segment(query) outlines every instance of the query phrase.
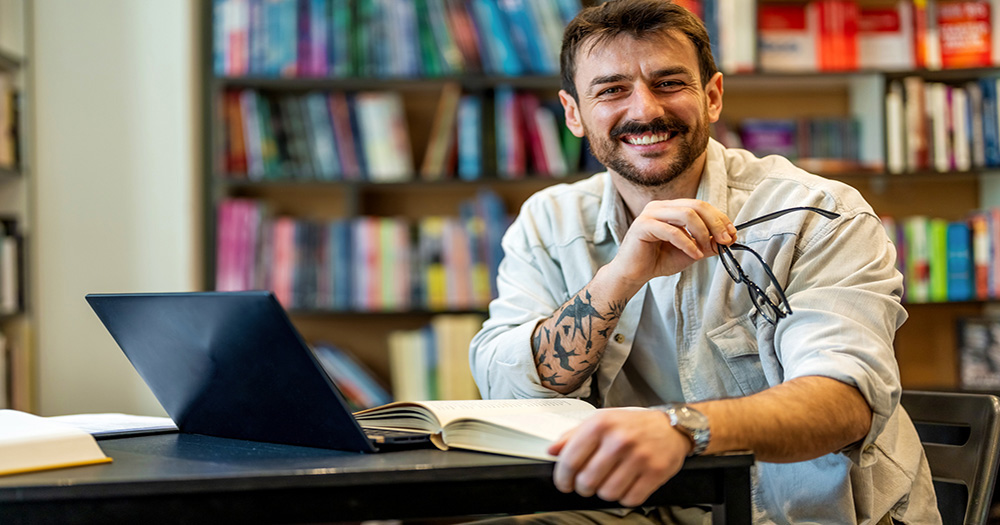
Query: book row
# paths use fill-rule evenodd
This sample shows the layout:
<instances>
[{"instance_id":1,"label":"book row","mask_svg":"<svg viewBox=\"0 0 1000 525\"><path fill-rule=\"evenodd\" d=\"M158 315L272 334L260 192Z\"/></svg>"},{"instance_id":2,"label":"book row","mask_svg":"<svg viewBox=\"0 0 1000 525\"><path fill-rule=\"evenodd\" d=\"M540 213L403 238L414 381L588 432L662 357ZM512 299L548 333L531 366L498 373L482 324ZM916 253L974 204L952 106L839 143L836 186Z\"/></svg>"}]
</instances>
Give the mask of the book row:
<instances>
[{"instance_id":1,"label":"book row","mask_svg":"<svg viewBox=\"0 0 1000 525\"><path fill-rule=\"evenodd\" d=\"M855 165L861 162L860 155L860 123L855 119L848 117L810 117L794 119L774 119L748 118L731 125L721 121L713 125L713 135L727 147L745 148L758 156L773 154L781 155L793 160L818 159L841 161L849 165Z\"/></svg>"},{"instance_id":2,"label":"book row","mask_svg":"<svg viewBox=\"0 0 1000 525\"><path fill-rule=\"evenodd\" d=\"M483 308L495 294L496 273L502 254L500 240L510 221L498 196L485 190L474 199L463 201L458 217L430 216L411 222L400 218L368 217L319 221L268 215L265 204L257 200L234 198L224 200L218 207L216 286L218 290L270 289L286 309L349 311L462 310Z\"/></svg>"},{"instance_id":3,"label":"book row","mask_svg":"<svg viewBox=\"0 0 1000 525\"><path fill-rule=\"evenodd\" d=\"M478 179L494 169L500 178L517 178L529 173L540 176L559 177L585 169L600 170L600 166L591 156L582 139L572 135L564 125L562 108L557 100L543 100L534 93L499 85L493 92L492 108L486 107L483 95L465 94L456 83L444 84L423 155L415 162L403 95L392 91L338 92L312 92L304 94L276 94L247 90L225 91L222 97L223 142L220 168L229 178L255 180L367 180L375 182L394 182L411 180L417 176L426 181L447 178ZM484 129L484 112L493 109L493 129Z\"/></svg>"},{"instance_id":4,"label":"book row","mask_svg":"<svg viewBox=\"0 0 1000 525\"><path fill-rule=\"evenodd\" d=\"M557 74L562 28L580 10L580 0L213 0L214 70L218 76L346 77L432 77L481 72L500 75ZM990 67L1000 63L1000 43L992 34L1000 19L999 0L903 0L875 3L846 0L815 0L808 2L747 2L743 0L677 0L705 20L717 63L724 72L775 71L843 71L863 69L899 70Z\"/></svg>"},{"instance_id":5,"label":"book row","mask_svg":"<svg viewBox=\"0 0 1000 525\"><path fill-rule=\"evenodd\" d=\"M1000 63L1000 42L991 34L1000 24L1000 3L996 0L899 0L894 3L859 3L852 0L816 0L805 3L761 2L757 14L760 69L766 71L828 71L941 69L990 67Z\"/></svg>"},{"instance_id":6,"label":"book row","mask_svg":"<svg viewBox=\"0 0 1000 525\"><path fill-rule=\"evenodd\" d=\"M390 370L393 398L398 401L413 401L439 399L448 400L478 399L480 395L471 373L469 362L469 346L472 339L481 328L485 318L478 314L450 314L434 316L429 324L417 330L398 330L390 332L388 339Z\"/></svg>"},{"instance_id":7,"label":"book row","mask_svg":"<svg viewBox=\"0 0 1000 525\"><path fill-rule=\"evenodd\" d=\"M320 365L331 378L345 400L353 411L361 410L385 404L393 401L392 395L370 369L360 360L350 352L337 346L322 342L309 346Z\"/></svg>"},{"instance_id":8,"label":"book row","mask_svg":"<svg viewBox=\"0 0 1000 525\"><path fill-rule=\"evenodd\" d=\"M898 220L887 216L882 217L883 224L897 251L897 266L904 277L904 301L912 303L1000 299L1000 207L972 212L965 220L949 220L924 216L910 216Z\"/></svg>"},{"instance_id":9,"label":"book row","mask_svg":"<svg viewBox=\"0 0 1000 525\"><path fill-rule=\"evenodd\" d=\"M557 75L559 68L558 58L564 25L581 9L580 0L213 0L213 33L214 73L219 76L328 77L431 77L476 73L516 76L528 74Z\"/></svg>"},{"instance_id":10,"label":"book row","mask_svg":"<svg viewBox=\"0 0 1000 525\"><path fill-rule=\"evenodd\" d=\"M892 173L934 170L941 172L1000 166L1000 106L998 102L999 77L987 77L956 84L926 81L920 77L910 76L890 82L885 100L886 126L887 170Z\"/></svg>"}]
</instances>

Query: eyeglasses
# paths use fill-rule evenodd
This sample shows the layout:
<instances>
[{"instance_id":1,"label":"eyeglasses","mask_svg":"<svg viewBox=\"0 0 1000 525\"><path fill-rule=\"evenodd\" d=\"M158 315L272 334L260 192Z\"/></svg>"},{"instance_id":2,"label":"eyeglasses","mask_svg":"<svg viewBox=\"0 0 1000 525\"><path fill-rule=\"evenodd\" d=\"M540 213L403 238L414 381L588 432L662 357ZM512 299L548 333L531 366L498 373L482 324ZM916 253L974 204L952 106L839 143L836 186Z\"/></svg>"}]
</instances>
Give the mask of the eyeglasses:
<instances>
[{"instance_id":1,"label":"eyeglasses","mask_svg":"<svg viewBox=\"0 0 1000 525\"><path fill-rule=\"evenodd\" d=\"M738 284L745 284L754 306L763 317L772 324L777 324L778 320L792 314L785 292L775 277L770 267L757 252L744 244L734 243L728 246L717 243L717 249L723 265L733 280ZM733 254L733 250L739 250L749 252L760 262L776 291L778 299L777 304L755 283L746 274ZM814 207L793 207L767 214L735 226L737 230L769 221L793 212L802 211L814 212L829 219L840 217L837 213Z\"/></svg>"}]
</instances>

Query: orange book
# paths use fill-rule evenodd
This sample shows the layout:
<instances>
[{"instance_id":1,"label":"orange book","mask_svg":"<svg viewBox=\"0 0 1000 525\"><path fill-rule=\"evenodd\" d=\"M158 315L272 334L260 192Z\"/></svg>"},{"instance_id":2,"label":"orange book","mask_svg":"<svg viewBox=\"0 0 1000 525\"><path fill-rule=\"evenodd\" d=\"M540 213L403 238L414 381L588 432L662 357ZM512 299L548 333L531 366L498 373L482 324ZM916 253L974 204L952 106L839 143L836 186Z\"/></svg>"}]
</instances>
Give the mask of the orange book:
<instances>
[{"instance_id":1,"label":"orange book","mask_svg":"<svg viewBox=\"0 0 1000 525\"><path fill-rule=\"evenodd\" d=\"M992 45L990 14L990 3L984 0L957 1L943 2L938 3L937 19L940 42L941 64L942 68L967 68L990 67L992 63L991 51Z\"/></svg>"}]
</instances>

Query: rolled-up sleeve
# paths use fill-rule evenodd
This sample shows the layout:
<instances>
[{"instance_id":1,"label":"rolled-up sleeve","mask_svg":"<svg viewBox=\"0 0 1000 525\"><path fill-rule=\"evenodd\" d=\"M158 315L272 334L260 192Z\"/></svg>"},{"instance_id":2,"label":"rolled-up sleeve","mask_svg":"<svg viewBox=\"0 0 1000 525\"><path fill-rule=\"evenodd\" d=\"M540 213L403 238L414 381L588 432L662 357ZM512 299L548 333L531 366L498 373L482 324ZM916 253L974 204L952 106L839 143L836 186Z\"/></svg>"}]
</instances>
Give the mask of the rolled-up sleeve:
<instances>
[{"instance_id":1,"label":"rolled-up sleeve","mask_svg":"<svg viewBox=\"0 0 1000 525\"><path fill-rule=\"evenodd\" d=\"M567 296L560 266L539 240L539 219L533 218L522 211L503 237L504 258L500 264L497 283L499 296L489 304L489 318L470 344L470 364L473 375L483 398L583 397L590 390L589 379L577 390L565 396L543 386L539 379L531 347L531 337L537 324L550 316L566 300Z\"/></svg>"},{"instance_id":2,"label":"rolled-up sleeve","mask_svg":"<svg viewBox=\"0 0 1000 525\"><path fill-rule=\"evenodd\" d=\"M774 334L775 350L784 368L785 380L807 376L825 376L855 386L866 400L872 411L871 429L864 440L842 451L863 468L876 460L871 448L897 406L901 390L898 367L893 350L894 334L908 316L900 303L902 292L902 276L895 267L896 253L878 217L867 211L845 214L821 235L805 240L789 276L787 291L795 322L779 323Z\"/></svg>"}]
</instances>

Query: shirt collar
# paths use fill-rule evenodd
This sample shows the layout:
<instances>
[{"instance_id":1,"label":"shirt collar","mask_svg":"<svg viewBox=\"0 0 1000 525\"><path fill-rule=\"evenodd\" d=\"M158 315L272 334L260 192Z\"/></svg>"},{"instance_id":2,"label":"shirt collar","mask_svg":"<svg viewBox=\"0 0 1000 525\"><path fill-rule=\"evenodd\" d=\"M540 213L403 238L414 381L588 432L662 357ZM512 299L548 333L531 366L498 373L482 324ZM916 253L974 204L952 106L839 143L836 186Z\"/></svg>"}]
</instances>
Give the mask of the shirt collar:
<instances>
[{"instance_id":1,"label":"shirt collar","mask_svg":"<svg viewBox=\"0 0 1000 525\"><path fill-rule=\"evenodd\" d=\"M601 175L603 182L603 190L600 209L598 215L594 239L595 243L602 243L611 238L616 244L620 244L629 226L628 215L623 201L612 182L610 172L605 172ZM707 202L727 214L728 194L728 181L724 155L724 146L711 137L706 148L707 153L705 167L696 194L696 199Z\"/></svg>"}]
</instances>

